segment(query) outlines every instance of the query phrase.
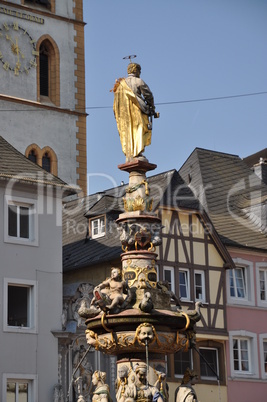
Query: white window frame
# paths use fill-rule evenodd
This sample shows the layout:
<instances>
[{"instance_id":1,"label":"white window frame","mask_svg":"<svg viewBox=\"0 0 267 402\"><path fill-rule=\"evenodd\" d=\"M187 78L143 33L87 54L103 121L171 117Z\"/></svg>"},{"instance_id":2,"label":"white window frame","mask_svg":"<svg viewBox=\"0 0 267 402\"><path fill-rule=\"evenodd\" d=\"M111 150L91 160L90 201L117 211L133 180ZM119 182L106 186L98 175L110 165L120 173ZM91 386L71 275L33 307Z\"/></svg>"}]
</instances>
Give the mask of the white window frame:
<instances>
[{"instance_id":1,"label":"white window frame","mask_svg":"<svg viewBox=\"0 0 267 402\"><path fill-rule=\"evenodd\" d=\"M258 306L266 308L267 306L267 263L256 263L256 280L257 298L257 304ZM260 293L261 293L260 284L260 271L264 271L265 275L265 284L266 300L261 300Z\"/></svg>"},{"instance_id":2,"label":"white window frame","mask_svg":"<svg viewBox=\"0 0 267 402\"><path fill-rule=\"evenodd\" d=\"M230 270L227 270L226 274L227 276L227 296L228 304L239 305L251 305L249 306L255 305L255 298L254 283L253 266L253 262L239 258L235 258L237 259L233 259L237 268L244 268L245 280L246 292L245 297L241 297L231 296L230 289Z\"/></svg>"},{"instance_id":3,"label":"white window frame","mask_svg":"<svg viewBox=\"0 0 267 402\"><path fill-rule=\"evenodd\" d=\"M265 342L267 346L267 333L265 333L259 335L259 339L260 345L259 343L260 355L259 353L260 357L261 375L261 378L265 380L267 379L267 371L265 371L265 365L264 348L264 344ZM266 357L267 359L267 356Z\"/></svg>"},{"instance_id":4,"label":"white window frame","mask_svg":"<svg viewBox=\"0 0 267 402\"><path fill-rule=\"evenodd\" d=\"M241 300L239 299L248 300L248 283L247 276L246 267L237 266L229 271L229 280L230 292L230 296L231 298ZM241 277L242 285L240 288L244 294L243 296L239 296L238 293L237 275L237 273L241 273ZM231 273L232 275L234 295L231 294L231 283L230 285L231 277Z\"/></svg>"},{"instance_id":5,"label":"white window frame","mask_svg":"<svg viewBox=\"0 0 267 402\"><path fill-rule=\"evenodd\" d=\"M189 269L179 268L179 294L181 301L190 301L190 273ZM187 295L186 297L182 297L180 290L180 273L183 273L181 272L185 273L185 278L186 276L187 282L186 280Z\"/></svg>"},{"instance_id":6,"label":"white window frame","mask_svg":"<svg viewBox=\"0 0 267 402\"><path fill-rule=\"evenodd\" d=\"M206 300L205 282L205 272L201 270L195 270L194 273L194 285L195 301L200 301L205 302ZM196 274L202 275L201 276L201 282L202 292L202 296L201 298L197 298L196 293Z\"/></svg>"},{"instance_id":7,"label":"white window frame","mask_svg":"<svg viewBox=\"0 0 267 402\"><path fill-rule=\"evenodd\" d=\"M166 281L165 276L165 272L170 272L171 276L171 285L169 289L170 290L174 293L175 293L175 286L174 271L174 267L164 266L163 267L163 281Z\"/></svg>"},{"instance_id":8,"label":"white window frame","mask_svg":"<svg viewBox=\"0 0 267 402\"><path fill-rule=\"evenodd\" d=\"M214 347L202 346L200 347L199 348L199 352L201 353L202 350L214 350L216 354L216 365L215 370L219 378L220 375L219 370L219 352L218 348ZM208 380L213 380L211 381L217 380L215 373L211 376L206 376L201 374L201 369L200 367L199 377L200 375L201 379ZM201 354L200 356L200 365L202 359Z\"/></svg>"},{"instance_id":9,"label":"white window frame","mask_svg":"<svg viewBox=\"0 0 267 402\"><path fill-rule=\"evenodd\" d=\"M257 335L248 331L243 330L239 331L229 331L229 346L230 360L231 374L232 378L238 377L239 378L259 378L259 368L257 356L258 356L257 345ZM234 368L234 363L233 344L235 339L242 340L247 340L248 344L248 351L249 369L248 371L236 370Z\"/></svg>"},{"instance_id":10,"label":"white window frame","mask_svg":"<svg viewBox=\"0 0 267 402\"><path fill-rule=\"evenodd\" d=\"M4 305L3 318L3 332L29 333L37 333L38 328L37 327L37 281L16 279L12 278L4 278L3 307ZM29 290L28 296L29 298L27 306L28 312L29 326L22 327L20 326L14 326L8 325L8 286L11 285L24 287L27 287Z\"/></svg>"},{"instance_id":11,"label":"white window frame","mask_svg":"<svg viewBox=\"0 0 267 402\"><path fill-rule=\"evenodd\" d=\"M38 394L37 390L38 382L38 376L36 375L28 374L24 374L4 373L2 379L2 399L3 401L7 401L7 391L6 393L7 386L7 382L13 382L17 383L24 382L22 383L28 382L29 386L29 399L28 397L29 402L38 402Z\"/></svg>"},{"instance_id":12,"label":"white window frame","mask_svg":"<svg viewBox=\"0 0 267 402\"><path fill-rule=\"evenodd\" d=\"M9 195L5 195L4 210L4 241L7 243L19 244L24 245L34 246L38 246L38 217L37 200L27 198L19 197L14 197ZM29 207L29 238L24 238L17 236L9 236L8 229L8 206L13 205L20 207Z\"/></svg>"},{"instance_id":13,"label":"white window frame","mask_svg":"<svg viewBox=\"0 0 267 402\"><path fill-rule=\"evenodd\" d=\"M106 232L106 220L105 215L102 215L96 218L91 219L90 222L91 235L92 239L100 238L101 237L105 236ZM96 222L98 223L97 227L98 229L98 233L96 234L94 234L94 222ZM105 224L101 225L101 223L102 222ZM104 232L103 230L104 228Z\"/></svg>"}]
</instances>

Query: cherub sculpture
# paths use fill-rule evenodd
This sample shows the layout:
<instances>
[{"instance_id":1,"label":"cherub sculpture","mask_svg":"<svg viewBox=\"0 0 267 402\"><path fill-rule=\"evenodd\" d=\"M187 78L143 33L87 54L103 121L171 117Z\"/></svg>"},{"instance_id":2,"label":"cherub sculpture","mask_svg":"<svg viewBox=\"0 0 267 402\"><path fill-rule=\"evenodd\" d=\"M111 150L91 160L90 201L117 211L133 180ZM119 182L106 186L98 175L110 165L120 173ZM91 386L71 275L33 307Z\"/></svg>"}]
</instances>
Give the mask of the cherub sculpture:
<instances>
[{"instance_id":1,"label":"cherub sculpture","mask_svg":"<svg viewBox=\"0 0 267 402\"><path fill-rule=\"evenodd\" d=\"M122 280L120 269L113 267L111 270L111 277L107 279L93 289L94 296L91 302L91 307L95 305L99 307L102 311L118 310L123 304L126 297L125 293L127 292L127 286L126 282Z\"/></svg>"}]
</instances>

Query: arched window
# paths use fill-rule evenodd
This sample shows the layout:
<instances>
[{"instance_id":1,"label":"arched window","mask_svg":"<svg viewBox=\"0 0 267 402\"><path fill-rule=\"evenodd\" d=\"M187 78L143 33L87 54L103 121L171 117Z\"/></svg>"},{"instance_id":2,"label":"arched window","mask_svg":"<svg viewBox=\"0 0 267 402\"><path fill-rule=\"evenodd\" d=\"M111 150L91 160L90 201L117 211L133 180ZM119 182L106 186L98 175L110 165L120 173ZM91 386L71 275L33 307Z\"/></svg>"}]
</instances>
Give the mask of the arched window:
<instances>
[{"instance_id":1,"label":"arched window","mask_svg":"<svg viewBox=\"0 0 267 402\"><path fill-rule=\"evenodd\" d=\"M40 147L36 144L32 144L28 146L25 151L25 156L30 160L39 165L40 165L41 151Z\"/></svg>"},{"instance_id":2,"label":"arched window","mask_svg":"<svg viewBox=\"0 0 267 402\"><path fill-rule=\"evenodd\" d=\"M47 146L42 149L36 144L32 144L27 147L27 148L25 152L25 156L32 161L36 163L48 172L52 173L53 175L57 176L58 172L58 165L56 153L53 150L53 149L48 146Z\"/></svg>"},{"instance_id":3,"label":"arched window","mask_svg":"<svg viewBox=\"0 0 267 402\"><path fill-rule=\"evenodd\" d=\"M40 46L39 55L39 64L40 84L40 95L49 97L49 52L44 43Z\"/></svg>"},{"instance_id":4,"label":"arched window","mask_svg":"<svg viewBox=\"0 0 267 402\"><path fill-rule=\"evenodd\" d=\"M49 35L45 35L41 37L37 43L36 48L39 52L39 56L37 56L37 62L38 66L37 73L37 90L38 92L37 97L38 101L43 102L51 102L57 106L60 106L60 84L59 51L57 46L53 39Z\"/></svg>"},{"instance_id":5,"label":"arched window","mask_svg":"<svg viewBox=\"0 0 267 402\"><path fill-rule=\"evenodd\" d=\"M28 155L28 159L35 163L37 163L37 157L36 152L32 149L29 153Z\"/></svg>"},{"instance_id":6,"label":"arched window","mask_svg":"<svg viewBox=\"0 0 267 402\"><path fill-rule=\"evenodd\" d=\"M43 156L42 159L42 168L48 172L51 172L51 159L47 151Z\"/></svg>"},{"instance_id":7,"label":"arched window","mask_svg":"<svg viewBox=\"0 0 267 402\"><path fill-rule=\"evenodd\" d=\"M41 164L42 168L51 173L57 176L58 172L57 157L53 149L48 146L47 146L42 149L42 155Z\"/></svg>"}]
</instances>

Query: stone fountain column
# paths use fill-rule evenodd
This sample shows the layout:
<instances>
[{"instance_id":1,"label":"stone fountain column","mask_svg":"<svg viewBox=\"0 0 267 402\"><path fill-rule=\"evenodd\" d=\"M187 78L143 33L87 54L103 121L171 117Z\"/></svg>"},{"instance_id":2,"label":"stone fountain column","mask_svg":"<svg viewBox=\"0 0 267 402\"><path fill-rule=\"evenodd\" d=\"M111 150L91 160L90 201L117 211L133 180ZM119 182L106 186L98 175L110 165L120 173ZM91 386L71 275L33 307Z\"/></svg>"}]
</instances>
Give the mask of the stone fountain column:
<instances>
[{"instance_id":1,"label":"stone fountain column","mask_svg":"<svg viewBox=\"0 0 267 402\"><path fill-rule=\"evenodd\" d=\"M122 279L127 283L128 293L124 303L109 311L102 303L100 314L93 317L88 314L86 335L88 343L104 353L117 356L118 377L117 394L117 401L123 402L130 387L134 387L136 383L137 367L147 367L147 383L157 386L165 402L169 400L166 388L164 369L166 364L165 356L181 350L186 350L194 343L195 335L194 327L196 322L194 318L189 316L177 306L171 304L173 296L166 284L158 281L157 274L157 261L156 246L161 245L161 221L153 210L153 201L149 192L149 183L146 177L146 173L156 168L156 165L152 164L142 156L118 166L121 170L129 173L129 185L124 198L124 204L125 212L120 215L117 221L122 246L121 263ZM127 371L127 375L121 376L121 371ZM136 394L134 400L140 400Z\"/></svg>"}]
</instances>

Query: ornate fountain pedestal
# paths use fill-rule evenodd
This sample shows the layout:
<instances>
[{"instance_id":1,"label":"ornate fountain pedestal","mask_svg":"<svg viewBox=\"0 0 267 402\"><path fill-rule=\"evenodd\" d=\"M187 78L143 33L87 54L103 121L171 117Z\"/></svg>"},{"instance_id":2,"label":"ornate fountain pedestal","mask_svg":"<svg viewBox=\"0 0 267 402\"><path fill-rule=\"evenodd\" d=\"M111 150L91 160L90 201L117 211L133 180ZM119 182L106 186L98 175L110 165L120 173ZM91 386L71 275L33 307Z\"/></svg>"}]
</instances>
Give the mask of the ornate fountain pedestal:
<instances>
[{"instance_id":1,"label":"ornate fountain pedestal","mask_svg":"<svg viewBox=\"0 0 267 402\"><path fill-rule=\"evenodd\" d=\"M87 327L86 336L88 344L103 353L117 356L118 372L117 401L123 402L128 394L135 395L132 400L141 400L132 389L137 389L139 371L146 366L146 386L151 383L155 385L151 392L155 393L154 387L158 389L161 400L168 401L165 380L165 356L182 350L186 350L194 343L195 333L194 328L196 321L196 317L191 317L181 310L178 299L169 289L167 283L158 281L156 246L161 245L161 221L153 211L153 200L150 196L146 172L155 169L156 165L150 164L146 158L140 157L119 166L120 169L129 173L129 184L124 200L125 212L120 215L117 221L123 253L121 255L122 266L121 273L121 284L116 278L118 284L117 291L127 285L127 293L124 297L124 303L120 302L111 308L102 301L100 314L88 316L86 323ZM113 285L106 291L107 295L111 294ZM124 377L120 376L119 371L127 371Z\"/></svg>"}]
</instances>

